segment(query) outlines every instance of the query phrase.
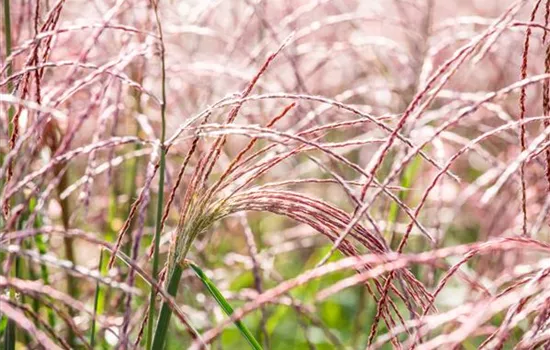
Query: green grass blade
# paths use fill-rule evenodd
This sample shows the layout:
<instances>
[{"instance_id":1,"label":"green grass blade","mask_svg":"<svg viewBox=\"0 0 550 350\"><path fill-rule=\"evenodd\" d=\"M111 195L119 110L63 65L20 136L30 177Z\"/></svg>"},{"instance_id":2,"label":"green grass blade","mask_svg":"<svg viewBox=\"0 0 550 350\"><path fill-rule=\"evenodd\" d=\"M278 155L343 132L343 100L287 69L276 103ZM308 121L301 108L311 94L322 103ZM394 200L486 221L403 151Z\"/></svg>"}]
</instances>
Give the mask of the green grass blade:
<instances>
[{"instance_id":1,"label":"green grass blade","mask_svg":"<svg viewBox=\"0 0 550 350\"><path fill-rule=\"evenodd\" d=\"M92 319L92 323L90 333L90 345L93 349L95 344L96 322L96 316L101 315L104 309L105 299L105 290L101 288L101 284L97 281L94 301L94 307L93 312L94 318ZM101 249L100 253L98 270L99 269L101 276L105 276L107 273L107 266L108 258L107 260L103 249Z\"/></svg>"},{"instance_id":2,"label":"green grass blade","mask_svg":"<svg viewBox=\"0 0 550 350\"><path fill-rule=\"evenodd\" d=\"M161 309L158 319L156 328L154 336L152 343L152 349L159 350L163 349L168 328L169 328L169 322L171 317L172 311L167 303L163 303ZM167 290L168 294L174 297L176 296L179 282L183 271L181 265L176 265L169 279Z\"/></svg>"},{"instance_id":3,"label":"green grass blade","mask_svg":"<svg viewBox=\"0 0 550 350\"><path fill-rule=\"evenodd\" d=\"M193 263L188 263L195 273L203 283L207 289L225 313L229 316L233 314L234 310L215 285L205 274L198 266ZM248 342L253 350L261 350L262 348L258 341L254 337L248 328L244 324L242 321L238 320L234 322L236 326L239 330L243 336Z\"/></svg>"},{"instance_id":4,"label":"green grass blade","mask_svg":"<svg viewBox=\"0 0 550 350\"><path fill-rule=\"evenodd\" d=\"M11 27L10 4L10 0L3 0L4 20L4 33L5 37L6 57L10 56L11 52ZM11 350L15 349L15 334L16 336L15 323L10 319L8 319L7 327L4 336L4 350ZM11 105L8 112L9 127L9 131L10 137L12 132L12 124L13 108ZM10 76L12 73L12 67L10 62L7 68L7 76ZM8 84L8 92L11 93L12 91L12 85L11 80ZM15 296L13 290L10 290L10 298L13 298ZM6 271L6 274L9 274L9 271Z\"/></svg>"},{"instance_id":5,"label":"green grass blade","mask_svg":"<svg viewBox=\"0 0 550 350\"><path fill-rule=\"evenodd\" d=\"M12 45L11 26L10 4L10 0L3 0L4 14L4 26L5 30L4 32L5 40L5 44L6 58L10 56L11 54ZM7 66L7 76L11 76L12 72L12 65L10 61ZM13 84L10 79L8 83L8 92L12 94ZM9 107L10 111L13 111L13 107ZM10 112L10 118L12 116ZM11 129L10 132L11 134Z\"/></svg>"},{"instance_id":6,"label":"green grass blade","mask_svg":"<svg viewBox=\"0 0 550 350\"><path fill-rule=\"evenodd\" d=\"M48 253L49 247L42 234L38 233L34 238L34 243L40 255L44 255ZM47 265L43 263L39 263L40 273L40 277L42 282L46 285L50 285L49 271ZM54 312L51 308L46 308L48 320L49 325L54 329L56 325L56 320ZM43 224L42 215L38 213L35 220L33 227L37 229L41 228ZM29 201L29 211L31 215L35 211L37 200L34 196ZM38 300L35 298L35 302L39 304ZM38 312L38 308L34 311Z\"/></svg>"},{"instance_id":7,"label":"green grass blade","mask_svg":"<svg viewBox=\"0 0 550 350\"><path fill-rule=\"evenodd\" d=\"M413 159L410 165L406 169L401 177L399 186L405 189L398 192L398 197L402 202L406 201L408 195L408 191L411 187L414 180L421 167L422 161L421 157L417 156L413 158ZM387 222L387 226L385 234L385 238L392 248L395 242L394 243L395 236L394 238L393 231L394 227L397 223L399 217L400 209L396 202L392 201L390 207Z\"/></svg>"},{"instance_id":8,"label":"green grass blade","mask_svg":"<svg viewBox=\"0 0 550 350\"><path fill-rule=\"evenodd\" d=\"M159 185L159 191L157 205L157 210L156 227L154 239L153 264L152 273L152 277L156 280L158 276L159 262L159 249L161 232L161 220L163 208L164 177L165 165L165 151L161 150ZM155 306L155 297L156 293L153 287L151 289L149 311L148 330L147 345L147 349L157 349L155 348L151 348L151 344Z\"/></svg>"},{"instance_id":9,"label":"green grass blade","mask_svg":"<svg viewBox=\"0 0 550 350\"><path fill-rule=\"evenodd\" d=\"M14 322L10 319L8 319L7 323L7 327L5 331L4 340L4 349L7 350L14 350L15 348L15 326Z\"/></svg>"},{"instance_id":10,"label":"green grass blade","mask_svg":"<svg viewBox=\"0 0 550 350\"><path fill-rule=\"evenodd\" d=\"M161 89L162 93L161 116L161 134L160 141L161 145L160 154L159 183L155 231L153 257L152 276L156 281L158 276L159 262L159 250L161 231L162 230L161 223L163 213L164 199L165 166L166 158L166 150L164 145L166 134L166 77L165 54L165 50L163 38L163 33L158 11L157 4L155 4L154 9L156 21L158 28L159 38L161 49ZM153 327L155 308L155 297L156 293L153 287L151 289L149 311L149 318L147 328L147 349L158 349L156 348L151 348L151 344L153 333Z\"/></svg>"}]
</instances>

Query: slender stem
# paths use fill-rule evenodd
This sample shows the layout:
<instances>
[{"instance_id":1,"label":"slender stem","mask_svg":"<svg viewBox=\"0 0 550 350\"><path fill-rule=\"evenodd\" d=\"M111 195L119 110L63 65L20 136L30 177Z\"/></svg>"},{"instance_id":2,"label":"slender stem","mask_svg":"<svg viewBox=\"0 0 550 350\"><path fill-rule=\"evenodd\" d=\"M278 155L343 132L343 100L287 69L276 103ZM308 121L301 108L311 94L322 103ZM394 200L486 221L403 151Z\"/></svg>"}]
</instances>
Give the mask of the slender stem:
<instances>
[{"instance_id":1,"label":"slender stem","mask_svg":"<svg viewBox=\"0 0 550 350\"><path fill-rule=\"evenodd\" d=\"M61 199L60 197L59 201L61 208L61 216L64 230L68 231L70 227L70 212L69 199L67 198ZM74 246L74 237L64 236L63 240L66 258L69 261L76 267L76 262ZM77 278L67 271L66 275L67 281L67 290L70 296L78 300L80 293ZM58 194L60 195L68 187L69 181L67 170L61 176L58 186ZM67 338L69 345L75 346L75 335L73 330L69 327ZM56 175L58 171L63 171L63 165L59 165L56 169ZM70 312L73 317L75 315L75 311L71 309Z\"/></svg>"},{"instance_id":2,"label":"slender stem","mask_svg":"<svg viewBox=\"0 0 550 350\"><path fill-rule=\"evenodd\" d=\"M128 205L126 212L126 216L127 218L130 214L132 203L132 199L136 197L137 188L137 184L134 179L137 177L139 161L139 157L135 157L128 165L128 169L125 173L127 177L127 183L129 184L128 193L129 198ZM137 105L136 109L136 113L139 115L143 113L143 109L141 105L141 92L137 91L138 92L134 92L134 100ZM131 255L132 239L132 235L129 235L127 242L123 246L123 250L127 255ZM140 129L139 122L135 121L135 135L140 135ZM142 147L140 143L136 143L134 147L134 151L139 151ZM129 228L129 232L132 232L132 229L134 220L131 221Z\"/></svg>"},{"instance_id":3,"label":"slender stem","mask_svg":"<svg viewBox=\"0 0 550 350\"><path fill-rule=\"evenodd\" d=\"M400 176L400 187L402 188L398 193L398 198L403 202L405 202L409 194L408 190L411 186L420 168L421 163L421 159L419 157L415 157L411 163ZM394 228L397 223L399 219L400 212L400 208L395 201L392 201L390 207L387 222L387 226L385 236L387 242L392 248L396 244L395 239L395 232Z\"/></svg>"},{"instance_id":4,"label":"slender stem","mask_svg":"<svg viewBox=\"0 0 550 350\"><path fill-rule=\"evenodd\" d=\"M94 300L93 318L90 333L90 345L93 350L95 342L96 324L96 319L98 315L102 314L104 308L104 304L105 292L98 281L96 284L96 290ZM104 262L105 258L104 251L105 250L101 249L100 253L98 270L99 269L101 276L106 275L107 265L108 260Z\"/></svg>"},{"instance_id":5,"label":"slender stem","mask_svg":"<svg viewBox=\"0 0 550 350\"><path fill-rule=\"evenodd\" d=\"M48 243L46 243L42 234L37 234L35 237L35 244L37 248L40 255L45 255L48 251ZM40 277L45 286L50 284L49 271L47 265L41 262L40 267ZM55 329L56 321L55 314L51 308L47 308L48 322L51 327Z\"/></svg>"},{"instance_id":6,"label":"slender stem","mask_svg":"<svg viewBox=\"0 0 550 350\"><path fill-rule=\"evenodd\" d=\"M163 185L159 184L159 190L157 210L156 227L154 241L153 263L152 272L152 276L156 281L159 267L159 256L160 234L160 223L162 214L163 190L165 163L164 151L163 149L161 154L160 169L160 180ZM150 349L153 328L155 305L155 291L152 287L150 297L150 299L148 326L147 349Z\"/></svg>"},{"instance_id":7,"label":"slender stem","mask_svg":"<svg viewBox=\"0 0 550 350\"><path fill-rule=\"evenodd\" d=\"M164 146L166 131L166 80L165 57L165 51L162 28L158 12L157 4L153 1L155 15L158 28L160 45L162 102L161 109L161 137L159 179L155 234L154 241L153 261L152 272L152 278L157 279L159 264L159 250L161 231L161 224L163 212L164 200L164 187L165 173L166 151ZM151 348L151 344L153 335L153 327L155 308L155 291L152 287L150 296L149 315L147 329L147 349L162 349L157 347Z\"/></svg>"},{"instance_id":8,"label":"slender stem","mask_svg":"<svg viewBox=\"0 0 550 350\"><path fill-rule=\"evenodd\" d=\"M11 54L11 30L10 7L10 0L3 0L4 18L4 26L6 60ZM8 108L8 139L11 138L12 131L13 105ZM12 67L11 62L7 64L7 76L12 76ZM12 80L9 80L7 86L7 92L11 94L13 87ZM3 176L0 180L0 191L3 187L5 181ZM0 156L0 163L4 164L4 155L3 152ZM0 215L1 222L5 225L4 217Z\"/></svg>"},{"instance_id":9,"label":"slender stem","mask_svg":"<svg viewBox=\"0 0 550 350\"><path fill-rule=\"evenodd\" d=\"M43 235L39 233L34 238L34 243L40 255L44 255L48 253L49 249L49 244L44 239ZM47 265L43 263L40 263L40 277L45 286L50 284L49 271ZM55 315L52 309L48 307L46 308L47 312L49 325L53 328L55 328L56 322ZM42 215L38 213L33 226L37 229L41 228L43 225ZM38 200L34 197L29 200L29 213L32 214L35 210L35 208Z\"/></svg>"},{"instance_id":10,"label":"slender stem","mask_svg":"<svg viewBox=\"0 0 550 350\"><path fill-rule=\"evenodd\" d=\"M5 44L6 60L11 54L12 43L11 28L10 4L10 0L3 0L4 16L4 24ZM8 109L8 119L9 123L8 128L10 139L14 128L13 122L14 112L13 104ZM7 76L11 76L13 68L11 62L7 64L7 68L6 70ZM12 80L8 80L7 87L8 93L13 93L13 85Z\"/></svg>"},{"instance_id":11,"label":"slender stem","mask_svg":"<svg viewBox=\"0 0 550 350\"><path fill-rule=\"evenodd\" d=\"M12 319L8 319L7 327L4 336L4 349L7 350L13 350L15 349L16 337L16 330L15 323ZM10 290L10 298L15 298L15 294L13 290ZM16 269L19 261L19 257L15 257L15 261Z\"/></svg>"},{"instance_id":12,"label":"slender stem","mask_svg":"<svg viewBox=\"0 0 550 350\"><path fill-rule=\"evenodd\" d=\"M11 34L11 28L10 5L10 0L3 0L4 14L4 28L6 51L6 60L11 54L12 41ZM12 72L12 67L11 63L8 63L7 68L7 76L11 76ZM12 89L12 84L11 79L8 83L8 89L10 93Z\"/></svg>"},{"instance_id":13,"label":"slender stem","mask_svg":"<svg viewBox=\"0 0 550 350\"><path fill-rule=\"evenodd\" d=\"M163 303L160 312L158 319L151 350L152 349L159 350L163 349L171 315L172 311L170 307L167 303ZM183 271L182 267L178 263L175 267L168 281L167 291L171 296L175 296L177 293L178 285Z\"/></svg>"},{"instance_id":14,"label":"slender stem","mask_svg":"<svg viewBox=\"0 0 550 350\"><path fill-rule=\"evenodd\" d=\"M3 0L4 16L4 29L6 52L6 60L11 54L11 48L12 44L11 35L11 27L10 4L10 0ZM8 322L4 337L4 349L9 350L15 349L16 338L16 330L14 321L8 318ZM13 128L12 122L13 114L13 108L11 105L8 111L9 129L10 138ZM12 66L10 62L7 67L7 76L11 76L12 72ZM11 81L7 83L8 93L11 93L13 88ZM15 298L15 292L10 289L10 298ZM16 256L16 264L18 259ZM6 270L6 274L10 273Z\"/></svg>"}]
</instances>

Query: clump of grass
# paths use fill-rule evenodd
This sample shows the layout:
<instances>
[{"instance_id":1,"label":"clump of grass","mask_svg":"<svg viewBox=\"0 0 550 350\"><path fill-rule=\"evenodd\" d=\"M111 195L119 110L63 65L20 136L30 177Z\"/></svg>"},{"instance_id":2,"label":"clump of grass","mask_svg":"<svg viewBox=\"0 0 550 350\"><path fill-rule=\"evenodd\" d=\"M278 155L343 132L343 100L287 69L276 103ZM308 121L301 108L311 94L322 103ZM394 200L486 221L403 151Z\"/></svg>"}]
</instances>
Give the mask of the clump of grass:
<instances>
[{"instance_id":1,"label":"clump of grass","mask_svg":"<svg viewBox=\"0 0 550 350\"><path fill-rule=\"evenodd\" d=\"M489 1L484 8L457 1L445 4L429 0L367 2L298 0L289 7L282 1L163 2L146 0L79 2L3 1L2 51L0 62L0 292L0 342L4 348L173 348L276 349L355 348L547 348L549 315L548 273L550 193L550 58L548 40L550 0Z\"/></svg>"}]
</instances>

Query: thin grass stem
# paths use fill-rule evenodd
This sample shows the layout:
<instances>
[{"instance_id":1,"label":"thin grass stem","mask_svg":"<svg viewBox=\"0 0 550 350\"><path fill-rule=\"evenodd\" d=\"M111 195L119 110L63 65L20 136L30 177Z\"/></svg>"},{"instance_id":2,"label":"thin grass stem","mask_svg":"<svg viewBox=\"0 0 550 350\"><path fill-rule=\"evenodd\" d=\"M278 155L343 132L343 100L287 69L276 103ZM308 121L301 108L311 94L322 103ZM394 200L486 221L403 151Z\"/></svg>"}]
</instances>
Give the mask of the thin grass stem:
<instances>
[{"instance_id":1,"label":"thin grass stem","mask_svg":"<svg viewBox=\"0 0 550 350\"><path fill-rule=\"evenodd\" d=\"M159 251L160 239L162 227L161 223L163 214L164 190L166 158L166 150L164 145L166 134L166 81L165 50L161 22L159 16L157 4L153 2L153 6L158 29L160 48L161 70L161 86L162 92L161 115L160 160L158 194L154 241L152 269L152 278L157 280L159 267ZM161 349L156 347L151 348L153 333L153 326L155 310L155 298L156 292L152 287L150 295L149 315L147 329L147 349Z\"/></svg>"}]
</instances>

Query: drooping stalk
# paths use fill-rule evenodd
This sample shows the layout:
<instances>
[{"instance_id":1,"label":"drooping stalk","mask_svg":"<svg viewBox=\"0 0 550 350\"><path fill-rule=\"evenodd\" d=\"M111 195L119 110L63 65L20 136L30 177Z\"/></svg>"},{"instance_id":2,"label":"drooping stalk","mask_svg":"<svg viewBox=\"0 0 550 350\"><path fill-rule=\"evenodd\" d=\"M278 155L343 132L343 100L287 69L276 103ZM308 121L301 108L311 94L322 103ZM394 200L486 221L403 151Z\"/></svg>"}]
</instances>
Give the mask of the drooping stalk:
<instances>
[{"instance_id":1,"label":"drooping stalk","mask_svg":"<svg viewBox=\"0 0 550 350\"><path fill-rule=\"evenodd\" d=\"M154 10L158 29L160 46L161 72L161 119L160 156L159 179L156 220L153 252L152 277L156 280L158 276L159 262L159 250L161 231L161 224L163 212L165 171L166 151L164 146L166 130L166 80L165 57L165 51L162 28L158 12L157 4L153 2ZM153 334L153 325L155 317L155 298L156 292L152 287L150 295L149 315L147 329L147 349L152 349L151 346Z\"/></svg>"}]
</instances>

